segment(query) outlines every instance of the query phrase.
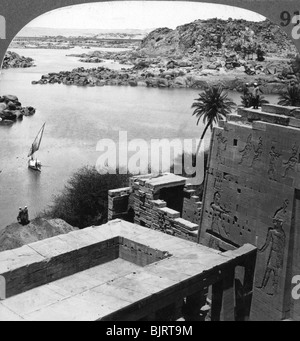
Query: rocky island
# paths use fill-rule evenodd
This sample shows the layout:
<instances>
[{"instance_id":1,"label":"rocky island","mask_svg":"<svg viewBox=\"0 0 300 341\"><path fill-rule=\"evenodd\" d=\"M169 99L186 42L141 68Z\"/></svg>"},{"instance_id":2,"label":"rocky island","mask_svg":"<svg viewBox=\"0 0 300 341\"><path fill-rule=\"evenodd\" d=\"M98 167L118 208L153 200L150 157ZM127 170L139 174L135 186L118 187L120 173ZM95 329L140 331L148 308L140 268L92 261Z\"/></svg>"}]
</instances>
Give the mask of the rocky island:
<instances>
[{"instance_id":1,"label":"rocky island","mask_svg":"<svg viewBox=\"0 0 300 341\"><path fill-rule=\"evenodd\" d=\"M16 53L11 51L7 51L3 61L3 67L4 69L13 68L24 68L35 67L33 58L21 56L20 55Z\"/></svg>"},{"instance_id":2,"label":"rocky island","mask_svg":"<svg viewBox=\"0 0 300 341\"><path fill-rule=\"evenodd\" d=\"M35 108L31 107L23 107L21 103L19 101L18 97L17 97L13 95L5 95L1 97L0 98L0 125L10 125L19 120L23 119L24 116L30 116L34 115L36 111Z\"/></svg>"},{"instance_id":3,"label":"rocky island","mask_svg":"<svg viewBox=\"0 0 300 341\"><path fill-rule=\"evenodd\" d=\"M264 93L269 94L277 94L285 90L289 83L300 80L300 65L299 58L296 58L296 49L286 35L279 27L267 20L259 23L242 20L230 20L212 19L208 20L198 20L192 23L180 26L173 30L166 28L160 28L153 31L141 42L139 47L129 51L117 52L107 52L97 51L71 56L80 58L80 61L87 63L100 63L104 60L113 60L125 66L120 70L112 70L102 67L88 69L78 68L70 72L50 73L44 76L38 81L32 81L33 84L58 84L88 86L120 85L141 86L164 88L184 88L203 89L209 85L222 84L225 89L241 91L245 82L259 82Z\"/></svg>"}]
</instances>

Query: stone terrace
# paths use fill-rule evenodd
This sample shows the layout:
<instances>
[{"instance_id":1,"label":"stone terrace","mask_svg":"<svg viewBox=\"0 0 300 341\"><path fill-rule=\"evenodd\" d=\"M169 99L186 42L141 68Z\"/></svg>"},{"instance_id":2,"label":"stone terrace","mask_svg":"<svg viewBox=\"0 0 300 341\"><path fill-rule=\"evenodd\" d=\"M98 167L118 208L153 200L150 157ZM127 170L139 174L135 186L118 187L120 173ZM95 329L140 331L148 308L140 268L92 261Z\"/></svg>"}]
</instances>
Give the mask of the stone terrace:
<instances>
[{"instance_id":1,"label":"stone terrace","mask_svg":"<svg viewBox=\"0 0 300 341\"><path fill-rule=\"evenodd\" d=\"M0 253L0 275L6 279L6 298L0 302L0 320L30 321L47 320L69 321L122 320L157 320L161 309L167 309L173 319L180 318L179 309L186 297L185 318L194 320L202 305L202 290L212 285L212 320L234 320L234 287L235 267L240 266L245 268L245 280L246 287L244 299L245 304L244 319L249 318L256 254L256 248L250 245L246 245L237 250L223 253L206 247L149 229L119 220L114 220L106 225L73 232L28 245L21 248Z\"/></svg>"}]
</instances>

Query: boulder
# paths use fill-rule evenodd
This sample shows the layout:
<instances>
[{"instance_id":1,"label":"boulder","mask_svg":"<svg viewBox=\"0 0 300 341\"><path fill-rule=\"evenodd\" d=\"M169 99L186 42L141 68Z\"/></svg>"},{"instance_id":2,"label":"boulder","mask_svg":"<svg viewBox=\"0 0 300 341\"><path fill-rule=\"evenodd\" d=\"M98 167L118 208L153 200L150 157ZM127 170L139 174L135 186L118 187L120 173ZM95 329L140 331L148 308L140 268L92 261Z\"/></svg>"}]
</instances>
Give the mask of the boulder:
<instances>
[{"instance_id":1,"label":"boulder","mask_svg":"<svg viewBox=\"0 0 300 341\"><path fill-rule=\"evenodd\" d=\"M138 84L136 80L129 80L129 82L128 82L130 86L134 87L138 86Z\"/></svg>"},{"instance_id":2,"label":"boulder","mask_svg":"<svg viewBox=\"0 0 300 341\"><path fill-rule=\"evenodd\" d=\"M21 112L22 112L24 116L31 116L35 114L36 110L35 108L31 107L25 107L27 108L23 108Z\"/></svg>"},{"instance_id":3,"label":"boulder","mask_svg":"<svg viewBox=\"0 0 300 341\"><path fill-rule=\"evenodd\" d=\"M3 97L5 102L9 103L10 102L14 102L18 101L18 97L17 97L13 95L4 95Z\"/></svg>"},{"instance_id":4,"label":"boulder","mask_svg":"<svg viewBox=\"0 0 300 341\"><path fill-rule=\"evenodd\" d=\"M19 110L15 110L17 111L14 111L14 115L15 114L17 119L23 119L24 114L23 113L23 112Z\"/></svg>"},{"instance_id":5,"label":"boulder","mask_svg":"<svg viewBox=\"0 0 300 341\"><path fill-rule=\"evenodd\" d=\"M3 112L6 108L7 110L7 105L4 103L0 103L0 112Z\"/></svg>"},{"instance_id":6,"label":"boulder","mask_svg":"<svg viewBox=\"0 0 300 341\"><path fill-rule=\"evenodd\" d=\"M168 80L163 78L159 78L157 81L157 86L161 88L164 88L169 86L169 84Z\"/></svg>"},{"instance_id":7,"label":"boulder","mask_svg":"<svg viewBox=\"0 0 300 341\"><path fill-rule=\"evenodd\" d=\"M17 119L17 115L13 112L8 110L3 111L0 115L0 117L3 119L1 120L6 120L15 121Z\"/></svg>"},{"instance_id":8,"label":"boulder","mask_svg":"<svg viewBox=\"0 0 300 341\"><path fill-rule=\"evenodd\" d=\"M175 77L175 81L174 79L176 85L183 86L185 87L186 85L186 79L182 77L177 77L176 79Z\"/></svg>"}]
</instances>

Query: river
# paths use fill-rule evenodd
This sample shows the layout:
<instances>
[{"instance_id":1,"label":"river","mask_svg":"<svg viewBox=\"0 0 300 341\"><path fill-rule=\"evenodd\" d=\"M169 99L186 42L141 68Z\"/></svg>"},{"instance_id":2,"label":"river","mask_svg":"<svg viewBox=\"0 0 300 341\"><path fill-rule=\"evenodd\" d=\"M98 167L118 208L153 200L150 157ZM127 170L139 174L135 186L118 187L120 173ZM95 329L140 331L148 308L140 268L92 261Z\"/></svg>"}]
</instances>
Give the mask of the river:
<instances>
[{"instance_id":1,"label":"river","mask_svg":"<svg viewBox=\"0 0 300 341\"><path fill-rule=\"evenodd\" d=\"M0 80L0 95L11 94L18 96L23 106L32 106L38 109L36 114L11 126L0 126L0 229L15 221L20 206L29 206L31 218L44 210L51 202L53 196L59 193L72 173L84 165L95 165L100 154L96 150L97 142L101 139L111 139L118 140L119 131L127 131L129 140L139 138L147 140L167 138L172 139L177 138L184 139L196 138L202 133L201 125L196 126L196 120L192 115L191 105L198 96L199 90L185 89L161 89L138 87L82 87L59 85L31 85L32 80L39 80L44 73L71 70L79 66L96 67L102 65L113 68L125 67L110 61L100 64L83 64L75 57L66 57L67 54L84 53L88 51L78 47L70 50L14 49L18 54L34 58L37 68L2 70ZM40 151L38 156L44 166L41 174L30 171L27 167L27 155L32 142L44 122L46 122L46 128ZM231 92L230 97L239 105L240 94ZM268 96L269 101L275 103L277 96Z\"/></svg>"}]
</instances>

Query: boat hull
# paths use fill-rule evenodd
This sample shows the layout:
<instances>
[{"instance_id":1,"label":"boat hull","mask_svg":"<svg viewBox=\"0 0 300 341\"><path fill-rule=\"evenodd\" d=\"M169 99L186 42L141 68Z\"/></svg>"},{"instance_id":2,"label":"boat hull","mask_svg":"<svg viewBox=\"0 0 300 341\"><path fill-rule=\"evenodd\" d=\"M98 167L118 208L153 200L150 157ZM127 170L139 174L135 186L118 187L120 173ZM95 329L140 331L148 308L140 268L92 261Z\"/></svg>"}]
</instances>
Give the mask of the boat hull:
<instances>
[{"instance_id":1,"label":"boat hull","mask_svg":"<svg viewBox=\"0 0 300 341\"><path fill-rule=\"evenodd\" d=\"M41 172L41 168L42 166L40 161L36 160L29 160L28 163L28 168L34 171Z\"/></svg>"}]
</instances>

